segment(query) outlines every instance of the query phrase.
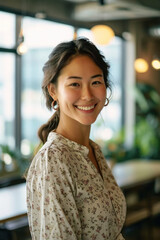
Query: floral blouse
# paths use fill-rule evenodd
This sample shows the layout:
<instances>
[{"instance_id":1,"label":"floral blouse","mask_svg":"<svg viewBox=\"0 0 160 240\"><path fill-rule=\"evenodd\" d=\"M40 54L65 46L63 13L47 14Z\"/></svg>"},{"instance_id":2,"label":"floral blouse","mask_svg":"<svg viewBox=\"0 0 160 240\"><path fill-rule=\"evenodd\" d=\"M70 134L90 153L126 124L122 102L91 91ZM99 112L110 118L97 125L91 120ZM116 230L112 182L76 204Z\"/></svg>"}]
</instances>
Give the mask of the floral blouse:
<instances>
[{"instance_id":1,"label":"floral blouse","mask_svg":"<svg viewBox=\"0 0 160 240\"><path fill-rule=\"evenodd\" d=\"M27 203L29 224L32 237L33 240L120 240L124 239L121 234L121 231L125 220L126 210L126 204L123 193L117 185L102 153L98 145L91 140L91 143L102 174L102 177L88 157L89 149L86 147L70 140L52 131L48 137L47 141L34 158L29 169L27 177Z\"/></svg>"}]
</instances>

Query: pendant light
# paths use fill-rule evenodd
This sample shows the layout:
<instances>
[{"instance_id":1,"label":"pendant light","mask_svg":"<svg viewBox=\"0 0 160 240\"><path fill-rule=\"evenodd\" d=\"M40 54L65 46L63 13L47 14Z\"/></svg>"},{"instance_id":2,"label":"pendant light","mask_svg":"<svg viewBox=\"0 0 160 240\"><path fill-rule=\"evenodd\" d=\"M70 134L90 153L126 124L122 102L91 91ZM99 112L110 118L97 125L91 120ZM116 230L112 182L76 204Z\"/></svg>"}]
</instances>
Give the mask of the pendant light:
<instances>
[{"instance_id":1,"label":"pendant light","mask_svg":"<svg viewBox=\"0 0 160 240\"><path fill-rule=\"evenodd\" d=\"M151 63L153 68L156 70L160 70L160 59L156 57L156 58L153 59Z\"/></svg>"},{"instance_id":2,"label":"pendant light","mask_svg":"<svg viewBox=\"0 0 160 240\"><path fill-rule=\"evenodd\" d=\"M141 58L137 58L135 61L134 66L135 66L135 70L139 73L143 73L147 72L149 66L148 65L147 61L145 59Z\"/></svg>"},{"instance_id":3,"label":"pendant light","mask_svg":"<svg viewBox=\"0 0 160 240\"><path fill-rule=\"evenodd\" d=\"M26 16L27 2L27 0L22 0L21 3L21 15L22 15L20 19L19 33L17 41L17 51L18 55L22 55L26 53L28 49L27 48L26 44L25 43L23 24L23 16Z\"/></svg>"},{"instance_id":4,"label":"pendant light","mask_svg":"<svg viewBox=\"0 0 160 240\"><path fill-rule=\"evenodd\" d=\"M137 38L136 44L137 48L136 50L137 52L137 58L136 58L134 63L134 67L137 73L145 73L147 72L149 68L149 64L148 63L143 56L145 56L147 51L146 43L146 39L145 39L139 34Z\"/></svg>"},{"instance_id":5,"label":"pendant light","mask_svg":"<svg viewBox=\"0 0 160 240\"><path fill-rule=\"evenodd\" d=\"M25 54L27 51L27 47L24 41L24 37L23 30L21 27L20 32L18 37L18 41L17 52L20 56L21 55Z\"/></svg>"},{"instance_id":6,"label":"pendant light","mask_svg":"<svg viewBox=\"0 0 160 240\"><path fill-rule=\"evenodd\" d=\"M95 42L96 43L100 45L105 45L109 44L112 39L113 39L115 35L114 32L111 27L110 27L106 25L96 25L92 27L91 30L93 37L93 38Z\"/></svg>"}]
</instances>

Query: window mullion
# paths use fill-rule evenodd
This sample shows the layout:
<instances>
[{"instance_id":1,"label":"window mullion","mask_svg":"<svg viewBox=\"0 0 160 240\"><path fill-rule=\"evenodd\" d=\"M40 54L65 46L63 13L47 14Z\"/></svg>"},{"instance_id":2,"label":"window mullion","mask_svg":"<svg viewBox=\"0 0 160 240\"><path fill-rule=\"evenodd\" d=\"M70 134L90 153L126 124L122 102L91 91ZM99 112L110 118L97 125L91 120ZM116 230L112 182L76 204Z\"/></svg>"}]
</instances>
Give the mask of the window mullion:
<instances>
[{"instance_id":1,"label":"window mullion","mask_svg":"<svg viewBox=\"0 0 160 240\"><path fill-rule=\"evenodd\" d=\"M15 76L16 74L15 79L15 147L20 150L21 142L21 55L20 57L17 53L16 58L16 64L15 69L16 67ZM17 16L16 19L16 44L17 42L17 41L20 29L21 23L21 17Z\"/></svg>"}]
</instances>

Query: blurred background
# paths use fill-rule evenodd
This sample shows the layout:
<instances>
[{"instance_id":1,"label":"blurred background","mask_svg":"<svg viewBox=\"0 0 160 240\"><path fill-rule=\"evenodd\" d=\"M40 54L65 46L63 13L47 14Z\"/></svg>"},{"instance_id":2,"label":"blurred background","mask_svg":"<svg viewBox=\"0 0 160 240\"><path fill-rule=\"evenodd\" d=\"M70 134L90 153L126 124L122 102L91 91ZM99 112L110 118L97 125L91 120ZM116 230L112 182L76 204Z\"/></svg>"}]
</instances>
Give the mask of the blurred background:
<instances>
[{"instance_id":1,"label":"blurred background","mask_svg":"<svg viewBox=\"0 0 160 240\"><path fill-rule=\"evenodd\" d=\"M102 52L110 64L110 79L112 83L112 96L109 106L103 109L101 114L92 127L91 138L99 143L106 158L116 178L126 197L128 209L126 223L123 230L127 240L138 239L160 240L160 0L154 0L54 0L15 0L0 1L0 133L0 200L0 212L4 203L2 197L17 186L21 186L26 183L23 175L30 163L39 144L37 133L38 128L54 113L46 109L41 89L41 84L43 76L42 68L52 50L58 43L82 37L86 37L93 41ZM15 239L30 240L25 207L20 214L13 213L5 217L5 211L0 217L0 240Z\"/></svg>"}]
</instances>

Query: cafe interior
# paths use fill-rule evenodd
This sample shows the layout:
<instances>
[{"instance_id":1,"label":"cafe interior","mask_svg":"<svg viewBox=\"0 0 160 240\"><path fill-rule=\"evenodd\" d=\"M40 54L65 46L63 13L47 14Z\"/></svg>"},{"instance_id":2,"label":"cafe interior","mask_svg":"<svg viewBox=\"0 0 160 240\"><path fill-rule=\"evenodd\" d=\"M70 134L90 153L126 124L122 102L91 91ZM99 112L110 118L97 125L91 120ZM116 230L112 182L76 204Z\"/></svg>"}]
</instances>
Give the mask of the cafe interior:
<instances>
[{"instance_id":1,"label":"cafe interior","mask_svg":"<svg viewBox=\"0 0 160 240\"><path fill-rule=\"evenodd\" d=\"M112 94L110 103L103 111L91 128L91 138L100 145L109 166L118 184L124 193L127 204L127 213L125 223L122 232L126 240L160 240L160 234L160 0L154 0L33 0L0 1L0 138L0 240L31 240L28 224L26 205L25 175L39 143L37 132L38 128L49 119L53 112L46 109L41 89L41 84L43 76L42 68L52 50L58 43L84 37L90 39L101 51L110 65L110 78L112 85Z\"/></svg>"}]
</instances>

